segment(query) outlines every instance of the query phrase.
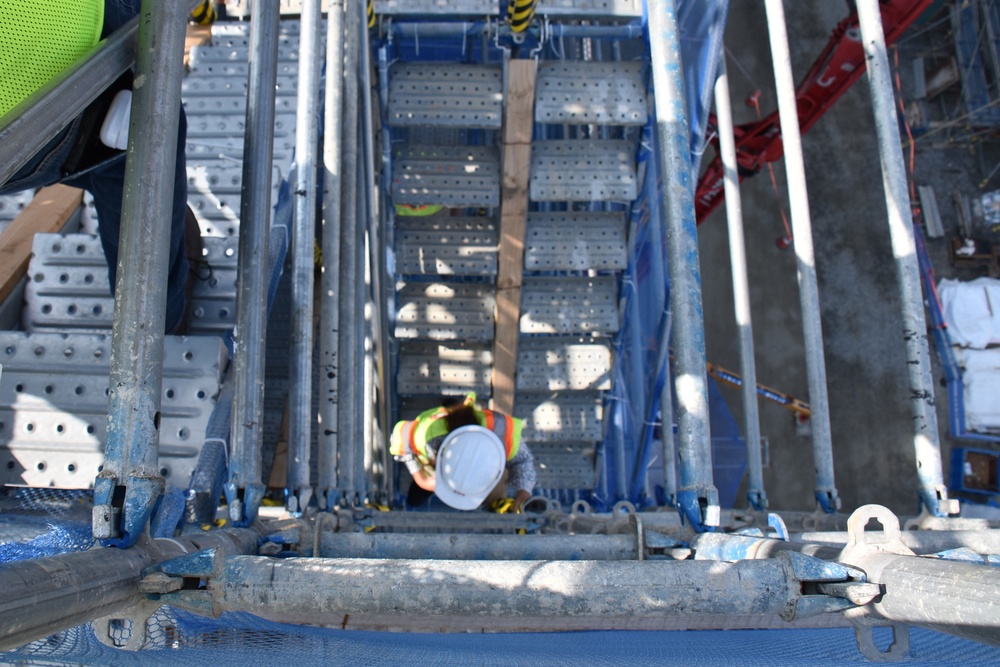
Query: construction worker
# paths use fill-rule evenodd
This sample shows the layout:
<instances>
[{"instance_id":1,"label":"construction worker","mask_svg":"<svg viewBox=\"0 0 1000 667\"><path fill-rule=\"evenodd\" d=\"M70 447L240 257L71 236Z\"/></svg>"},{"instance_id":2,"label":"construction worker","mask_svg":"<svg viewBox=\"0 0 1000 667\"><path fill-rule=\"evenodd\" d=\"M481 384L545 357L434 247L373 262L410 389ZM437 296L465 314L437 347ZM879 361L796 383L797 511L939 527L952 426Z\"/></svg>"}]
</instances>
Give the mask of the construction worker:
<instances>
[{"instance_id":1,"label":"construction worker","mask_svg":"<svg viewBox=\"0 0 1000 667\"><path fill-rule=\"evenodd\" d=\"M6 183L0 184L0 195L61 183L88 190L93 195L99 221L99 235L108 265L110 288L115 291L125 167L124 142L127 138L129 97L118 94L131 88L130 71L117 81L35 155ZM140 0L0 0L0 117L67 68L86 56L97 43L124 25L140 11ZM181 109L176 148L168 269L165 326L166 333L185 333L191 313L190 298L193 278L189 271L188 256L201 260L200 233L196 219L187 207L187 182L185 162L186 119ZM200 16L215 16L214 6L208 9L199 6ZM108 122L116 118L120 127L108 130Z\"/></svg>"},{"instance_id":2,"label":"construction worker","mask_svg":"<svg viewBox=\"0 0 1000 667\"><path fill-rule=\"evenodd\" d=\"M518 512L530 496L537 480L530 448L521 439L523 421L491 410L477 408L474 393L470 393L463 402L446 401L442 406L426 410L413 420L404 420L396 423L391 437L390 450L396 460L405 464L413 479L407 501L409 505L419 505L433 494L449 506L462 510L473 510L485 504L498 511ZM514 489L513 499L509 498L508 489Z\"/></svg>"}]
</instances>

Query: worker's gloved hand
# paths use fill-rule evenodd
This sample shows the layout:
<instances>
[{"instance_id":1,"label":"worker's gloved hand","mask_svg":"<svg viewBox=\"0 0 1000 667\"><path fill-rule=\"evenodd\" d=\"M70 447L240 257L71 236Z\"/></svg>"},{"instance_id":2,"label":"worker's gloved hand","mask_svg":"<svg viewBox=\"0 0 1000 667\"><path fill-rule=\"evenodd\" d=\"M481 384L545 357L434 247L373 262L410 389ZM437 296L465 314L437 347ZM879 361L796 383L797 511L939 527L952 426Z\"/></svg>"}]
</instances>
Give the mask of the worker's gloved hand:
<instances>
[{"instance_id":1,"label":"worker's gloved hand","mask_svg":"<svg viewBox=\"0 0 1000 667\"><path fill-rule=\"evenodd\" d=\"M513 512L520 513L525 502L529 500L531 496L530 492L525 490L518 490L513 501Z\"/></svg>"}]
</instances>

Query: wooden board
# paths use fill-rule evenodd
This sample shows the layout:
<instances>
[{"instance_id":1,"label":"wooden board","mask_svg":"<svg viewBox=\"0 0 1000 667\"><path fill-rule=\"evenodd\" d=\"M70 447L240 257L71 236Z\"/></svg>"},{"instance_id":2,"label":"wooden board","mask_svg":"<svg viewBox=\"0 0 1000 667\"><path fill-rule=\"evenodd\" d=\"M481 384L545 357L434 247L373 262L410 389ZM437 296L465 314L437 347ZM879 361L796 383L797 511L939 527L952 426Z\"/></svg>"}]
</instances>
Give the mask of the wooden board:
<instances>
[{"instance_id":1,"label":"wooden board","mask_svg":"<svg viewBox=\"0 0 1000 667\"><path fill-rule=\"evenodd\" d=\"M513 60L509 62L504 125L503 166L500 217L500 236L497 283L497 308L494 347L493 408L507 414L513 414L519 329L521 285L523 276L525 231L530 171L536 65L533 60Z\"/></svg>"},{"instance_id":2,"label":"wooden board","mask_svg":"<svg viewBox=\"0 0 1000 667\"><path fill-rule=\"evenodd\" d=\"M31 256L33 240L36 233L56 233L63 229L67 222L80 206L82 201L82 190L63 185L55 185L40 190L33 199L10 225L0 235L0 301L5 300L26 272Z\"/></svg>"}]
</instances>

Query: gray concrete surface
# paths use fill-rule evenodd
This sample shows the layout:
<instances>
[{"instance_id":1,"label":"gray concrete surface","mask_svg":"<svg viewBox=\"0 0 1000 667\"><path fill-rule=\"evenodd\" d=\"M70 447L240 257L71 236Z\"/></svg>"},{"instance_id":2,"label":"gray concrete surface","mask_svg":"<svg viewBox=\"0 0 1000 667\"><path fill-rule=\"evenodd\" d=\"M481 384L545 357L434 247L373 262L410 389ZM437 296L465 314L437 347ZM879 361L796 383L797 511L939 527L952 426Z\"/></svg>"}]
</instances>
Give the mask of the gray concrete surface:
<instances>
[{"instance_id":1,"label":"gray concrete surface","mask_svg":"<svg viewBox=\"0 0 1000 667\"><path fill-rule=\"evenodd\" d=\"M862 78L803 138L820 295L832 425L836 482L846 513L865 503L881 503L898 513L913 514L917 509L917 485L899 300L885 212L878 148L866 79ZM780 194L776 194L766 170L743 183L742 191L759 382L809 401L794 251L778 249L775 240L784 234L780 206L788 207L783 160L774 164ZM761 109L764 116L777 107L763 2L732 2L726 36L736 124L753 121L757 113L742 102L757 89L762 90ZM814 477L810 438L798 432L791 412L774 404L761 401L761 430L768 443L769 465L765 470L765 487L773 509L812 509ZM719 209L699 230L708 360L730 369L739 370L739 351L734 318L724 209ZM799 81L824 46L837 22L847 15L846 2L799 3L785 2L795 77ZM916 175L921 183L945 175L960 188L975 191L978 181L968 150L946 151L929 148L918 154ZM936 395L947 481L947 395L939 384ZM737 420L743 424L738 389L722 387ZM946 227L954 227L954 215L947 192L938 191ZM931 243L934 257L944 257L944 240ZM935 383L943 377L933 349ZM900 62L909 64L905 47Z\"/></svg>"}]
</instances>

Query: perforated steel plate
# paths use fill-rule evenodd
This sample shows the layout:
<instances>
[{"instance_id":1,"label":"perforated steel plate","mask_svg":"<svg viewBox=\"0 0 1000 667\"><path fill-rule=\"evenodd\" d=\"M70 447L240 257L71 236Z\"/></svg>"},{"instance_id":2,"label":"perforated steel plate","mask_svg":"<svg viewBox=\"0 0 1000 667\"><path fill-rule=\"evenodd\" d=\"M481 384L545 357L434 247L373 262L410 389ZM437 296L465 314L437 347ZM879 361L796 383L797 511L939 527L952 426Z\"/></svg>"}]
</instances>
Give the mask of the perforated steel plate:
<instances>
[{"instance_id":1,"label":"perforated steel plate","mask_svg":"<svg viewBox=\"0 0 1000 667\"><path fill-rule=\"evenodd\" d=\"M249 64L245 61L241 62L229 61L195 61L189 65L187 79L193 79L217 76L224 77L237 77L248 78L250 69ZM277 63L277 76L296 77L298 72L298 61L284 61Z\"/></svg>"},{"instance_id":2,"label":"perforated steel plate","mask_svg":"<svg viewBox=\"0 0 1000 667\"><path fill-rule=\"evenodd\" d=\"M438 204L454 207L479 206L493 207L499 205L500 176L499 155L495 146L447 146L409 145L397 149L394 156L392 194L393 202L397 204Z\"/></svg>"},{"instance_id":3,"label":"perforated steel plate","mask_svg":"<svg viewBox=\"0 0 1000 667\"><path fill-rule=\"evenodd\" d=\"M625 140L554 140L533 142L530 186L530 198L534 201L576 201L593 202L606 201L629 203L637 197L637 183L633 142Z\"/></svg>"},{"instance_id":4,"label":"perforated steel plate","mask_svg":"<svg viewBox=\"0 0 1000 667\"><path fill-rule=\"evenodd\" d=\"M194 115L188 118L187 125L187 135L192 142L202 138L243 136L245 125L245 114L207 114L205 115ZM294 114L275 115L274 128L274 137L294 136L295 128L295 118Z\"/></svg>"},{"instance_id":5,"label":"perforated steel plate","mask_svg":"<svg viewBox=\"0 0 1000 667\"><path fill-rule=\"evenodd\" d=\"M610 376L612 359L610 341L605 338L555 336L556 337L521 337L518 346L517 391L608 390L611 386Z\"/></svg>"},{"instance_id":6,"label":"perforated steel plate","mask_svg":"<svg viewBox=\"0 0 1000 667\"><path fill-rule=\"evenodd\" d=\"M547 124L586 124L640 126L645 125L648 117L645 90L642 79L643 62L606 62L548 61L539 64L536 85L535 122Z\"/></svg>"},{"instance_id":7,"label":"perforated steel plate","mask_svg":"<svg viewBox=\"0 0 1000 667\"><path fill-rule=\"evenodd\" d=\"M611 276L591 278L562 277L558 278L525 278L523 283L520 328L521 333L550 333L567 334L614 333L619 329L616 280Z\"/></svg>"},{"instance_id":8,"label":"perforated steel plate","mask_svg":"<svg viewBox=\"0 0 1000 667\"><path fill-rule=\"evenodd\" d=\"M246 108L246 98L238 95L216 96L218 97L196 96L188 97L183 103L188 116L218 114L241 114L245 116ZM277 114L295 114L296 98L292 96L282 96L275 99L275 109Z\"/></svg>"},{"instance_id":9,"label":"perforated steel plate","mask_svg":"<svg viewBox=\"0 0 1000 667\"><path fill-rule=\"evenodd\" d=\"M401 395L461 395L473 390L480 395L488 395L491 389L493 357L491 347L486 344L465 344L455 346L433 343L403 343L400 347L397 383L397 392Z\"/></svg>"},{"instance_id":10,"label":"perforated steel plate","mask_svg":"<svg viewBox=\"0 0 1000 667\"><path fill-rule=\"evenodd\" d=\"M495 275L497 271L497 251L498 235L495 222L488 217L467 217L434 216L430 217L396 217L397 271L403 275Z\"/></svg>"},{"instance_id":11,"label":"perforated steel plate","mask_svg":"<svg viewBox=\"0 0 1000 667\"><path fill-rule=\"evenodd\" d=\"M8 223L18 216L23 209L28 205L32 199L34 194L34 190L31 190L3 196L0 196L0 222Z\"/></svg>"},{"instance_id":12,"label":"perforated steel plate","mask_svg":"<svg viewBox=\"0 0 1000 667\"><path fill-rule=\"evenodd\" d=\"M223 237L232 236L238 234L240 203L240 196L235 194L222 194L189 192L188 199L188 204L195 213L203 232L203 236Z\"/></svg>"},{"instance_id":13,"label":"perforated steel plate","mask_svg":"<svg viewBox=\"0 0 1000 667\"><path fill-rule=\"evenodd\" d=\"M435 283L409 283L397 292L398 309L395 336L400 339L458 340L487 341L493 338L494 326L495 293L493 286Z\"/></svg>"},{"instance_id":14,"label":"perforated steel plate","mask_svg":"<svg viewBox=\"0 0 1000 667\"><path fill-rule=\"evenodd\" d=\"M537 13L543 16L549 16L562 18L581 17L628 17L637 18L642 16L642 2L638 0L545 0L538 5Z\"/></svg>"},{"instance_id":15,"label":"perforated steel plate","mask_svg":"<svg viewBox=\"0 0 1000 667\"><path fill-rule=\"evenodd\" d=\"M90 488L104 459L108 413L108 375L110 371L111 337L101 335L0 332L0 359L5 373L0 388L0 483L61 488ZM164 376L161 413L160 472L170 484L186 487L204 439L204 432L228 357L219 337L167 337L164 343Z\"/></svg>"},{"instance_id":16,"label":"perforated steel plate","mask_svg":"<svg viewBox=\"0 0 1000 667\"><path fill-rule=\"evenodd\" d=\"M516 398L514 416L527 420L522 435L528 443L543 442L553 443L598 442L603 438L603 411L600 393L578 393L557 395L519 393Z\"/></svg>"},{"instance_id":17,"label":"perforated steel plate","mask_svg":"<svg viewBox=\"0 0 1000 667\"><path fill-rule=\"evenodd\" d=\"M525 236L525 270L533 271L571 270L575 271L594 270L616 271L624 269L627 265L626 228L625 214L617 212L533 212L528 214Z\"/></svg>"},{"instance_id":18,"label":"perforated steel plate","mask_svg":"<svg viewBox=\"0 0 1000 667\"><path fill-rule=\"evenodd\" d=\"M532 442L530 447L534 456L537 479L537 487L541 489L593 489L595 484L594 443L556 443Z\"/></svg>"},{"instance_id":19,"label":"perforated steel plate","mask_svg":"<svg viewBox=\"0 0 1000 667\"><path fill-rule=\"evenodd\" d=\"M227 46L221 45L194 46L190 50L189 61L193 67L200 68L208 63L234 62L239 63L248 63L248 46ZM298 61L298 45L291 45L279 46L278 53L278 61Z\"/></svg>"},{"instance_id":20,"label":"perforated steel plate","mask_svg":"<svg viewBox=\"0 0 1000 667\"><path fill-rule=\"evenodd\" d=\"M376 15L410 16L423 14L455 16L494 16L498 14L498 4L487 0L375 0L374 7Z\"/></svg>"},{"instance_id":21,"label":"perforated steel plate","mask_svg":"<svg viewBox=\"0 0 1000 667\"><path fill-rule=\"evenodd\" d=\"M428 62L424 63L398 63L390 67L388 112L390 126L436 126L496 129L501 128L503 99L501 71L498 67Z\"/></svg>"},{"instance_id":22,"label":"perforated steel plate","mask_svg":"<svg viewBox=\"0 0 1000 667\"><path fill-rule=\"evenodd\" d=\"M188 187L190 192L229 194L239 195L241 191L242 175L242 165L229 161L223 161L215 160L187 166ZM272 167L272 202L280 183L280 175L277 167Z\"/></svg>"},{"instance_id":23,"label":"perforated steel plate","mask_svg":"<svg viewBox=\"0 0 1000 667\"><path fill-rule=\"evenodd\" d=\"M33 256L29 264L29 281L26 287L22 322L24 330L32 332L111 332L114 304L110 292L105 259L97 236L79 235L36 234L33 245ZM194 285L194 301L191 331L195 334L220 333L234 326L235 318L237 240L233 238L204 238L205 255L210 267Z\"/></svg>"},{"instance_id":24,"label":"perforated steel plate","mask_svg":"<svg viewBox=\"0 0 1000 667\"><path fill-rule=\"evenodd\" d=\"M182 82L182 95L185 99L198 96L241 96L246 97L248 90L248 78L234 76L232 77L201 77L186 79ZM278 76L275 90L276 96L295 96L297 88L297 78L293 76Z\"/></svg>"}]
</instances>

